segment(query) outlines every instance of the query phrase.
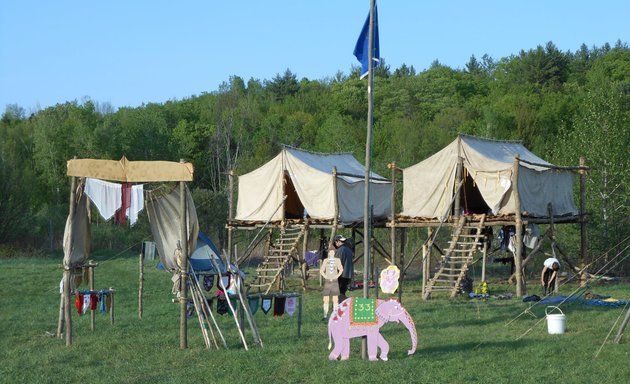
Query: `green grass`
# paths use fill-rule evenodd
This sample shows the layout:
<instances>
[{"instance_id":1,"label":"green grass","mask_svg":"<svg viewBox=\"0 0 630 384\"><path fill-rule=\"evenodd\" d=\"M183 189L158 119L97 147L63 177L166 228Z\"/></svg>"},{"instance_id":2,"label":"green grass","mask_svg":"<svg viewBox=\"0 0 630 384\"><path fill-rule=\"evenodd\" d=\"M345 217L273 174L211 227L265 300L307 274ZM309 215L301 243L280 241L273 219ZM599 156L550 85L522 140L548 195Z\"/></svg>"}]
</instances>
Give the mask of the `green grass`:
<instances>
[{"instance_id":1,"label":"green grass","mask_svg":"<svg viewBox=\"0 0 630 384\"><path fill-rule=\"evenodd\" d=\"M60 259L0 259L0 382L5 383L295 383L453 383L457 382L528 383L556 382L567 383L622 383L630 377L629 357L630 341L626 336L620 345L611 343L619 325L612 326L623 310L575 304L562 306L567 318L567 332L563 335L547 335L543 305L534 306L531 312L506 325L530 306L517 299L479 301L461 297L453 301L438 297L429 301L421 301L418 281L406 282L403 302L415 320L419 337L418 350L414 356L405 355L410 346L408 331L400 324L388 324L381 330L391 347L389 361L368 362L361 359L361 341L353 340L350 361L328 361L326 324L321 321L321 295L316 281L311 281L304 297L302 336L297 338L297 317L264 315L261 310L254 314L265 348L256 348L248 331L249 352L241 347L231 316L217 316L230 349L205 350L196 317L188 321L188 350L179 350L179 306L171 302L170 274L154 269L154 263L147 261L143 320L138 319L138 262L136 257L96 255L96 289L111 287L116 289L116 322L111 326L108 316L97 315L96 331L90 331L90 317L73 314L73 345L68 348L62 340L49 335L56 332L59 300L58 287L61 276ZM603 284L590 287L591 292L626 300L630 300L630 286L623 284ZM490 280L491 293L513 292L513 287ZM572 293L577 286L566 285L560 294ZM612 333L599 354L595 356L612 328ZM299 285L296 279L288 282L294 291Z\"/></svg>"}]
</instances>

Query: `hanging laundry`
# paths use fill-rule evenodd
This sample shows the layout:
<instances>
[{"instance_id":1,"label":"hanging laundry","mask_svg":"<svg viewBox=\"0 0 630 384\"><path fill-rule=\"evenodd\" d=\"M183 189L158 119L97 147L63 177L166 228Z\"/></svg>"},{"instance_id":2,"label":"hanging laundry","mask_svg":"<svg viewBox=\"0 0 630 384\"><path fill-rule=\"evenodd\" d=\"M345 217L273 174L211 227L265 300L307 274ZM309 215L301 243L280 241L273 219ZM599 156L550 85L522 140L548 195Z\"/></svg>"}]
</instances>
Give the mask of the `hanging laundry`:
<instances>
[{"instance_id":1,"label":"hanging laundry","mask_svg":"<svg viewBox=\"0 0 630 384\"><path fill-rule=\"evenodd\" d=\"M130 205L127 211L127 216L129 219L131 227L137 222L138 218L138 214L143 210L144 206L144 193L142 184L132 186L131 190L131 194Z\"/></svg>"},{"instance_id":2,"label":"hanging laundry","mask_svg":"<svg viewBox=\"0 0 630 384\"><path fill-rule=\"evenodd\" d=\"M115 216L116 222L120 225L125 224L125 220L127 213L127 211L131 204L131 183L123 183L122 185L121 200L121 204L120 208L116 211Z\"/></svg>"},{"instance_id":3,"label":"hanging laundry","mask_svg":"<svg viewBox=\"0 0 630 384\"><path fill-rule=\"evenodd\" d=\"M273 316L275 317L279 317L283 315L285 310L285 307L286 297L277 297L275 298L274 307L274 311Z\"/></svg>"},{"instance_id":4,"label":"hanging laundry","mask_svg":"<svg viewBox=\"0 0 630 384\"><path fill-rule=\"evenodd\" d=\"M294 312L295 314L297 300L296 297L287 297L286 300L285 307L285 311L289 316L293 316Z\"/></svg>"},{"instance_id":5,"label":"hanging laundry","mask_svg":"<svg viewBox=\"0 0 630 384\"><path fill-rule=\"evenodd\" d=\"M105 314L106 312L106 300L107 292L103 290L102 290L100 291L99 292L100 312L101 314Z\"/></svg>"},{"instance_id":6,"label":"hanging laundry","mask_svg":"<svg viewBox=\"0 0 630 384\"><path fill-rule=\"evenodd\" d=\"M120 184L112 183L97 179L87 178L85 185L84 192L94 204L102 217L106 221L112 218L117 210L121 207L121 192L122 188Z\"/></svg>"},{"instance_id":7,"label":"hanging laundry","mask_svg":"<svg viewBox=\"0 0 630 384\"><path fill-rule=\"evenodd\" d=\"M261 308L264 314L268 314L272 306L273 302L273 298L271 297L264 297L266 298L262 298L262 301Z\"/></svg>"},{"instance_id":8,"label":"hanging laundry","mask_svg":"<svg viewBox=\"0 0 630 384\"><path fill-rule=\"evenodd\" d=\"M204 275L203 278L203 286L206 291L210 291L212 288L214 281L214 276L212 275Z\"/></svg>"},{"instance_id":9,"label":"hanging laundry","mask_svg":"<svg viewBox=\"0 0 630 384\"><path fill-rule=\"evenodd\" d=\"M79 315L82 315L83 313L83 295L79 293L75 295L75 306L77 310Z\"/></svg>"},{"instance_id":10,"label":"hanging laundry","mask_svg":"<svg viewBox=\"0 0 630 384\"><path fill-rule=\"evenodd\" d=\"M540 230L537 224L533 223L529 223L526 227L524 232L523 240L524 244L527 248L531 249L535 248L537 244L540 237Z\"/></svg>"},{"instance_id":11,"label":"hanging laundry","mask_svg":"<svg viewBox=\"0 0 630 384\"><path fill-rule=\"evenodd\" d=\"M98 306L98 297L96 293L95 292L91 292L89 296L90 298L89 306L90 310L96 310Z\"/></svg>"},{"instance_id":12,"label":"hanging laundry","mask_svg":"<svg viewBox=\"0 0 630 384\"><path fill-rule=\"evenodd\" d=\"M90 308L90 295L89 293L87 294L83 294L83 300L82 313L85 314Z\"/></svg>"},{"instance_id":13,"label":"hanging laundry","mask_svg":"<svg viewBox=\"0 0 630 384\"><path fill-rule=\"evenodd\" d=\"M259 306L260 298L258 297L249 297L248 300L248 304L250 308L252 315L254 315L257 311Z\"/></svg>"},{"instance_id":14,"label":"hanging laundry","mask_svg":"<svg viewBox=\"0 0 630 384\"><path fill-rule=\"evenodd\" d=\"M226 299L217 298L217 313L221 315L222 315L226 314L229 310L229 306Z\"/></svg>"}]
</instances>

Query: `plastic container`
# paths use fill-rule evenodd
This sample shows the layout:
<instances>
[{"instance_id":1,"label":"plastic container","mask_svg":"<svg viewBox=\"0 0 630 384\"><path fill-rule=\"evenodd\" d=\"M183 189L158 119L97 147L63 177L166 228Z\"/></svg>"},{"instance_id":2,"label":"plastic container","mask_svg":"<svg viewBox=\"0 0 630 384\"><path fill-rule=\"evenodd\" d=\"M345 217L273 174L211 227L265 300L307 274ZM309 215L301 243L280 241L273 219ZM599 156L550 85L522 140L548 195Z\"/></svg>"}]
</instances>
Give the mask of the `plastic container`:
<instances>
[{"instance_id":1,"label":"plastic container","mask_svg":"<svg viewBox=\"0 0 630 384\"><path fill-rule=\"evenodd\" d=\"M551 334L564 334L566 327L566 317L564 313L558 307L552 306L548 306L545 310L547 323L548 333ZM549 313L554 311L555 309L561 313L555 314ZM549 310L551 307L551 311Z\"/></svg>"}]
</instances>

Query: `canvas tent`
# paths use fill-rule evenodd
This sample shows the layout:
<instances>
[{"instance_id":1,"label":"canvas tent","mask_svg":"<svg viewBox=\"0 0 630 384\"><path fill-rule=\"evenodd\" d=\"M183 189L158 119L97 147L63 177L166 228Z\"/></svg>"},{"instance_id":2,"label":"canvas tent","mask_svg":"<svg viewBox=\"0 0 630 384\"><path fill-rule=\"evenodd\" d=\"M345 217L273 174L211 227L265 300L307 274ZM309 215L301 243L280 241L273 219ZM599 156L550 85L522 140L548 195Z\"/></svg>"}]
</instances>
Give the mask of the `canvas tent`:
<instances>
[{"instance_id":1,"label":"canvas tent","mask_svg":"<svg viewBox=\"0 0 630 384\"><path fill-rule=\"evenodd\" d=\"M350 153L316 153L285 146L277 156L259 168L238 178L238 196L235 220L253 222L280 221L286 218L302 218L307 213L310 218L321 220L333 220L338 206L338 221L343 224L362 221L364 208L364 180L365 168ZM375 219L387 217L391 212L391 182L372 172L370 176L371 180L371 197ZM337 174L336 181L333 172L335 166ZM286 200L283 204L283 199L286 194Z\"/></svg>"},{"instance_id":2,"label":"canvas tent","mask_svg":"<svg viewBox=\"0 0 630 384\"><path fill-rule=\"evenodd\" d=\"M417 218L441 218L449 209L455 189L458 158L462 157L463 165L462 175L464 182L461 192L462 209L474 213L490 213L494 215L508 215L516 213L512 181L516 154L524 161L519 163L517 184L522 214L532 217L548 217L548 203L552 204L554 216L576 215L578 211L575 205L573 197L574 172L558 168L538 157L528 150L519 142L490 140L462 134L446 147L424 161L403 169L403 208L400 215Z\"/></svg>"}]
</instances>

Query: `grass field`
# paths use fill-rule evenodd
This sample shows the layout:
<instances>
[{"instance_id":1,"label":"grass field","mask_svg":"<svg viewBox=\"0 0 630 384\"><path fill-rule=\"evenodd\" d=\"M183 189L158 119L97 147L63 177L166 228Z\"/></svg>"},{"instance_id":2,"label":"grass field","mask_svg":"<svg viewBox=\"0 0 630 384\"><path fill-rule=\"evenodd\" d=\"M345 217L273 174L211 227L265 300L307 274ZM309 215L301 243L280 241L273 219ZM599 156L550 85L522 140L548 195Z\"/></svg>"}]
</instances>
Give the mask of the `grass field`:
<instances>
[{"instance_id":1,"label":"grass field","mask_svg":"<svg viewBox=\"0 0 630 384\"><path fill-rule=\"evenodd\" d=\"M366 383L509 383L625 383L630 379L630 339L626 336L619 345L612 342L620 322L614 324L625 309L583 305L579 303L561 306L566 316L567 332L562 335L548 335L544 318L545 307L537 304L527 313L506 326L531 305L518 299L479 301L463 297L453 300L438 297L428 301L421 301L418 282L407 282L402 302L415 320L419 338L418 349L414 356L405 355L410 346L409 334L401 324L387 324L381 331L391 348L388 361L369 362L361 359L361 341L353 340L350 361L328 361L328 341L326 324L321 320L321 297L318 283L313 280L304 295L302 336L297 338L297 316L274 317L259 310L255 315L264 347L256 348L248 331L249 352L242 348L231 316L217 316L229 348L217 350L205 350L196 317L188 321L188 350L179 350L179 306L172 303L170 275L154 268L155 262L147 262L145 276L144 317L138 318L138 260L135 256L114 257L96 254L96 289L114 287L116 291L116 322L111 326L108 316L97 314L96 331L90 331L90 317L73 315L73 345L67 348L63 340L55 338L59 302L60 258L0 260L0 281L2 292L0 299L0 383ZM630 286L626 284L595 284L589 287L591 292L630 301ZM513 292L513 287L490 281L490 294ZM569 295L576 289L576 285L564 285L559 294ZM297 290L298 281L289 281L291 290Z\"/></svg>"}]
</instances>

